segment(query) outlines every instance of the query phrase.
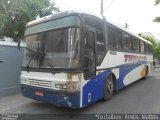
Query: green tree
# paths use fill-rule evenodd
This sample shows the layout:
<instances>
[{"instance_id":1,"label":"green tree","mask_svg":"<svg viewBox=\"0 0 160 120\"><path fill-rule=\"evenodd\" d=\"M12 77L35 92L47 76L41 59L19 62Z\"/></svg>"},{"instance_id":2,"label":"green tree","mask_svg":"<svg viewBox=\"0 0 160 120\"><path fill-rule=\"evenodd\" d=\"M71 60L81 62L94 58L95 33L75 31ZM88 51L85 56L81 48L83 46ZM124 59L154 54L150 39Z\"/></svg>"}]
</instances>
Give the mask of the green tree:
<instances>
[{"instance_id":1,"label":"green tree","mask_svg":"<svg viewBox=\"0 0 160 120\"><path fill-rule=\"evenodd\" d=\"M138 34L138 35L143 38L151 42L152 44L152 48L153 56L156 58L160 59L160 43L157 43L155 39L155 38L152 37L148 35L144 35L141 33Z\"/></svg>"},{"instance_id":2,"label":"green tree","mask_svg":"<svg viewBox=\"0 0 160 120\"><path fill-rule=\"evenodd\" d=\"M160 17L157 17L152 21L156 22L160 22ZM155 3L155 5L158 5L160 2L160 0L156 0Z\"/></svg>"},{"instance_id":3,"label":"green tree","mask_svg":"<svg viewBox=\"0 0 160 120\"><path fill-rule=\"evenodd\" d=\"M21 39L23 40L24 33L25 29L26 23L32 20L36 19L37 16L43 17L44 16L51 14L53 11L58 12L59 10L55 5L54 1L50 2L50 0L0 0L0 36L4 36L13 38L14 41L17 41Z\"/></svg>"}]
</instances>

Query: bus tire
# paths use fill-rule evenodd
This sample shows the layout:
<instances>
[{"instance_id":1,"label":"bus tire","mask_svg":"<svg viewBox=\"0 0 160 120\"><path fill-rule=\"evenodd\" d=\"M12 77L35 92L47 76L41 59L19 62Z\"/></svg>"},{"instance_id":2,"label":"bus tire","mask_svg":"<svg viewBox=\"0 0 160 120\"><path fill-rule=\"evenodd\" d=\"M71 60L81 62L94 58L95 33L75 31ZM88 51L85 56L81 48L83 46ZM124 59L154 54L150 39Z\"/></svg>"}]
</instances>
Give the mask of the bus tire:
<instances>
[{"instance_id":1,"label":"bus tire","mask_svg":"<svg viewBox=\"0 0 160 120\"><path fill-rule=\"evenodd\" d=\"M112 98L114 90L114 82L112 77L110 75L105 82L104 89L104 99L103 97L104 101L106 101Z\"/></svg>"},{"instance_id":2,"label":"bus tire","mask_svg":"<svg viewBox=\"0 0 160 120\"><path fill-rule=\"evenodd\" d=\"M145 75L143 78L145 81L147 79L148 73L148 66L146 66Z\"/></svg>"}]
</instances>

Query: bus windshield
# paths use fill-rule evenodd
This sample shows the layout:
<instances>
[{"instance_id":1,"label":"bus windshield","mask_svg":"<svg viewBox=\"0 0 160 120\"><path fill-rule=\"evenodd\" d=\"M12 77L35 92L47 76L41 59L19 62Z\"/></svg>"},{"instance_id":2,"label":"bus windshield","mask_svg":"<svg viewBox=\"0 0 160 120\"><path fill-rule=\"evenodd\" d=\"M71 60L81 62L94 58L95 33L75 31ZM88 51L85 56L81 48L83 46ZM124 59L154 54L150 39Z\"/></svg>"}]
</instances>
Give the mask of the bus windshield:
<instances>
[{"instance_id":1,"label":"bus windshield","mask_svg":"<svg viewBox=\"0 0 160 120\"><path fill-rule=\"evenodd\" d=\"M79 59L80 35L80 28L63 28L59 29L43 32L36 34L28 36L26 36L26 47L24 59L23 63L23 67L34 68L52 68L50 67L59 68L63 68L67 69L72 68L77 68L79 65Z\"/></svg>"}]
</instances>

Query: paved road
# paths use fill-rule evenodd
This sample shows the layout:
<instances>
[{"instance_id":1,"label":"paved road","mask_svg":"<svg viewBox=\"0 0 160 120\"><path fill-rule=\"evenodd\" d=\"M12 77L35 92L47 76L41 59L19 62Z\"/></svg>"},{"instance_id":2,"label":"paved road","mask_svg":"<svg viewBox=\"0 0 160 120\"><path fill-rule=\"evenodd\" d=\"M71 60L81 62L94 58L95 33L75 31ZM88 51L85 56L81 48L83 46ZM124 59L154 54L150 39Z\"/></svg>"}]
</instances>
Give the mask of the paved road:
<instances>
[{"instance_id":1,"label":"paved road","mask_svg":"<svg viewBox=\"0 0 160 120\"><path fill-rule=\"evenodd\" d=\"M77 110L68 109L64 108L57 107L52 105L39 102L26 98L25 98L20 94L18 94L6 97L0 98L0 113L19 113L19 114L23 113L28 114L80 114L78 113L85 114L108 113L160 113L160 69L155 69L149 76L146 80L140 80L125 88L117 92L116 93L111 100L106 102L100 101L97 102L85 108Z\"/></svg>"}]
</instances>

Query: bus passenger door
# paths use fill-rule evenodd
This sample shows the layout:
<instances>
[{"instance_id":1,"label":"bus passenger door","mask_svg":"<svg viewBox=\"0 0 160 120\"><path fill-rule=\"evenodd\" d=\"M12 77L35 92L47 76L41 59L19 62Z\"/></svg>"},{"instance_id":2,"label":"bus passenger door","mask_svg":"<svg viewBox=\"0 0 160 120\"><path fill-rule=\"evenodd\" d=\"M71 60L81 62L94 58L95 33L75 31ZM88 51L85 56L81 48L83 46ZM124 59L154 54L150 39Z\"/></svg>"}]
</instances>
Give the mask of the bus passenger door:
<instances>
[{"instance_id":1,"label":"bus passenger door","mask_svg":"<svg viewBox=\"0 0 160 120\"><path fill-rule=\"evenodd\" d=\"M89 79L93 78L96 74L96 59L95 48L96 34L96 30L93 28L88 28L85 30L84 45L84 77L85 79Z\"/></svg>"}]
</instances>

